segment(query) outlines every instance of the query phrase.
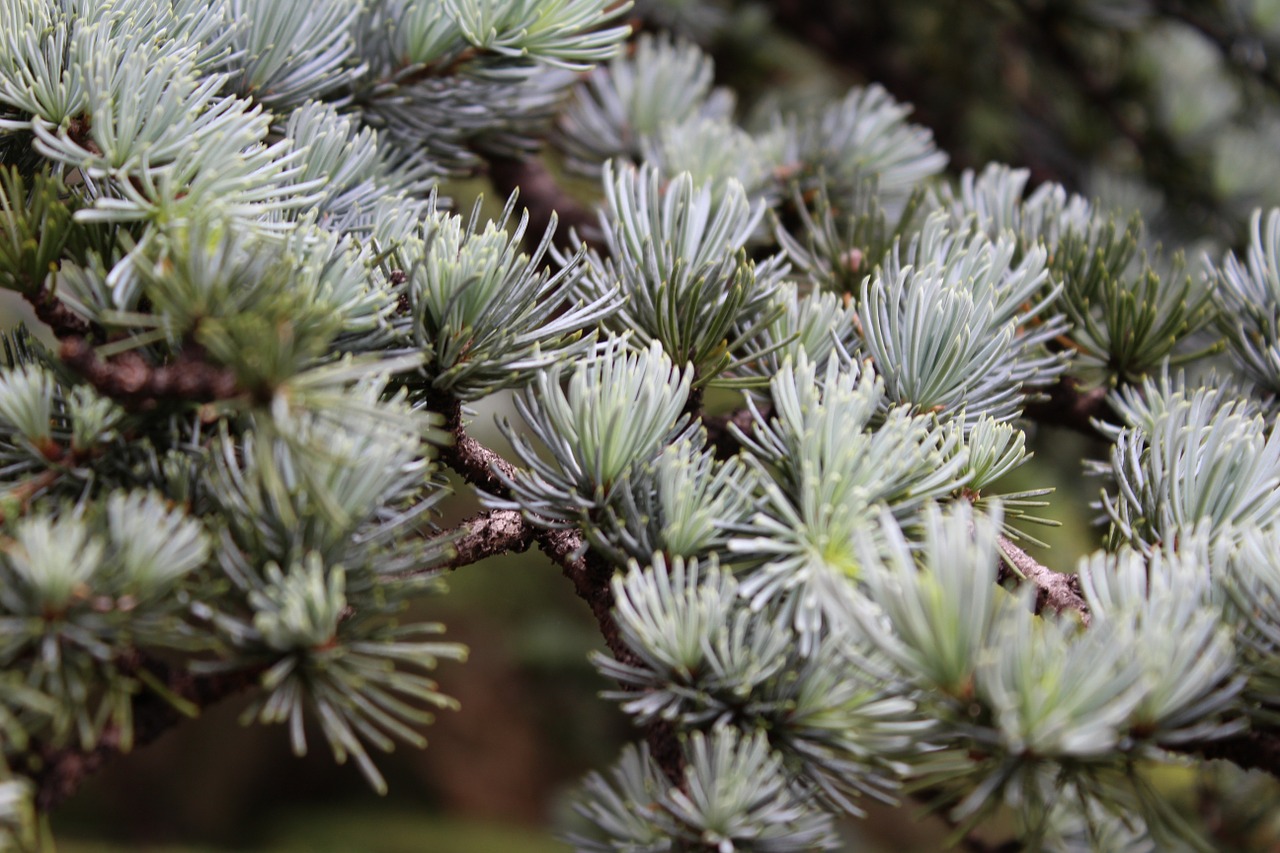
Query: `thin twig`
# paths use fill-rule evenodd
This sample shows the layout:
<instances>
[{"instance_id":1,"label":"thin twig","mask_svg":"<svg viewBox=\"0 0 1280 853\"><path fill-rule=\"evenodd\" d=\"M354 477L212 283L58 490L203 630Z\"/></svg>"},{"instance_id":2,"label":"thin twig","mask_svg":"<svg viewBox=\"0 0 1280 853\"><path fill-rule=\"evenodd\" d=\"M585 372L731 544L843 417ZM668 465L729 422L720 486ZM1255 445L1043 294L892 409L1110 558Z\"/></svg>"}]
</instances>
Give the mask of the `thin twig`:
<instances>
[{"instance_id":1,"label":"thin twig","mask_svg":"<svg viewBox=\"0 0 1280 853\"><path fill-rule=\"evenodd\" d=\"M1228 738L1183 746L1169 747L1172 751L1198 755L1211 760L1217 759L1230 761L1244 770L1260 770L1280 778L1280 735L1273 732L1249 731Z\"/></svg>"},{"instance_id":2,"label":"thin twig","mask_svg":"<svg viewBox=\"0 0 1280 853\"><path fill-rule=\"evenodd\" d=\"M1002 553L998 578L1000 583L1029 581L1037 587L1036 612L1040 613L1046 608L1059 612L1074 611L1080 613L1082 621L1087 625L1090 617L1087 604L1080 593L1078 580L1074 576L1056 572L1039 563L1007 537L1001 535L998 540ZM745 432L754 418L749 409L741 409L729 414L704 418L708 436L708 444L715 448L718 457L725 458L737 452L740 445L730 424ZM1100 396L1076 394L1069 398L1079 409L1076 416L1081 417L1104 400ZM1066 405L1068 391L1064 391L1062 399Z\"/></svg>"},{"instance_id":3,"label":"thin twig","mask_svg":"<svg viewBox=\"0 0 1280 853\"><path fill-rule=\"evenodd\" d=\"M61 475L61 471L54 469L48 469L28 479L14 485L3 493L3 497L16 509L14 515L21 515L26 513L33 499L56 482ZM12 520L4 511L0 509L0 523Z\"/></svg>"}]
</instances>

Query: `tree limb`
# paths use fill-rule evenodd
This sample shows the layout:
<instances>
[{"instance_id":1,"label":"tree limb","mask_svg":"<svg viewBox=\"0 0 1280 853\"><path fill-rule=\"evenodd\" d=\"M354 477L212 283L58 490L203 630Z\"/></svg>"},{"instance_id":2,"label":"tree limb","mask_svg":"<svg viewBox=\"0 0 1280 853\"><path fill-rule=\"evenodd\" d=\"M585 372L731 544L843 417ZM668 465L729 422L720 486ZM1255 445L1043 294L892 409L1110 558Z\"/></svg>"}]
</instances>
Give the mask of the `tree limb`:
<instances>
[{"instance_id":1,"label":"tree limb","mask_svg":"<svg viewBox=\"0 0 1280 853\"><path fill-rule=\"evenodd\" d=\"M82 336L90 334L92 328L90 324L70 309L50 290L45 287L33 292L24 292L23 296L32 307L37 318L49 326L56 338L63 339L72 336Z\"/></svg>"},{"instance_id":2,"label":"tree limb","mask_svg":"<svg viewBox=\"0 0 1280 853\"><path fill-rule=\"evenodd\" d=\"M534 540L535 530L518 512L513 510L492 510L480 514L464 522L459 526L467 532L448 543L454 555L443 564L433 566L430 570L445 569L456 569L501 554L526 551Z\"/></svg>"},{"instance_id":3,"label":"tree limb","mask_svg":"<svg viewBox=\"0 0 1280 853\"><path fill-rule=\"evenodd\" d=\"M1036 588L1035 612L1039 614L1047 609L1056 613L1077 612L1085 626L1089 626L1091 617L1088 606L1081 593L1077 576L1056 572L1042 565L1024 551L1005 535L998 535L997 540L1003 558L1000 562L998 581L1002 584L1009 582L1017 585L1024 581L1034 584Z\"/></svg>"},{"instance_id":4,"label":"tree limb","mask_svg":"<svg viewBox=\"0 0 1280 853\"><path fill-rule=\"evenodd\" d=\"M438 396L428 399L428 408L444 416L444 428L452 437L452 442L441 448L440 455L442 460L470 483L490 494L505 498L510 496L507 487L494 471L501 471L504 476L514 477L516 468L499 454L473 438L466 432L462 419L461 404L451 398Z\"/></svg>"},{"instance_id":5,"label":"tree limb","mask_svg":"<svg viewBox=\"0 0 1280 853\"><path fill-rule=\"evenodd\" d=\"M205 361L199 347L193 347L184 350L172 363L158 366L149 364L136 352L125 352L109 360L101 360L86 339L77 335L63 338L59 354L62 362L80 375L100 393L117 401L130 410L148 410L166 401L208 402L233 398L244 393L233 371L227 368Z\"/></svg>"},{"instance_id":6,"label":"tree limb","mask_svg":"<svg viewBox=\"0 0 1280 853\"><path fill-rule=\"evenodd\" d=\"M1234 736L1209 742L1190 744L1184 747L1170 747L1171 751L1197 755L1210 760L1227 760L1246 770L1259 770L1280 778L1280 736L1273 732L1247 731Z\"/></svg>"},{"instance_id":7,"label":"tree limb","mask_svg":"<svg viewBox=\"0 0 1280 853\"><path fill-rule=\"evenodd\" d=\"M151 409L163 401L209 402L237 397L244 393L234 372L228 368L207 361L202 347L190 342L169 364L151 365L138 352L128 351L103 361L88 338L95 336L100 338L105 334L102 329L79 316L46 287L23 295L32 306L37 318L46 324L60 341L59 356L62 362L83 378L100 393L135 411Z\"/></svg>"},{"instance_id":8,"label":"tree limb","mask_svg":"<svg viewBox=\"0 0 1280 853\"><path fill-rule=\"evenodd\" d=\"M514 510L501 517L497 537L523 542L525 537L537 542L541 549L573 584L575 592L590 607L608 651L620 662L632 666L641 665L640 659L624 641L613 617L613 600L611 582L616 569L599 555L586 549L580 530L540 528ZM453 444L442 453L444 460L456 471L474 485L496 495L510 498L510 492L494 472L499 471L508 476L515 476L516 468L499 454L468 435L462 422L460 405L456 400L436 399L431 406L445 415L445 428L453 435ZM682 783L684 766L682 749L674 728L668 723L660 721L645 727L646 739L655 760L674 784ZM482 540L491 532L487 522L481 526L475 546L481 551L486 546ZM521 527L515 527L517 517ZM472 545L464 535L463 541Z\"/></svg>"}]
</instances>

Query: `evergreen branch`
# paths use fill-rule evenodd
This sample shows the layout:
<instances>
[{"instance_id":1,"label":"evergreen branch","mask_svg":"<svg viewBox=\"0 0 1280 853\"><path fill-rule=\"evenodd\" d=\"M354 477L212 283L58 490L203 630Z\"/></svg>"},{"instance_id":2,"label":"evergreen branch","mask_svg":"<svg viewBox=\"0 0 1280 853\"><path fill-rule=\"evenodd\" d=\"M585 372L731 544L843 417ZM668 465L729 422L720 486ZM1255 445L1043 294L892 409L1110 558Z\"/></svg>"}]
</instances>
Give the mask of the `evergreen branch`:
<instances>
[{"instance_id":1,"label":"evergreen branch","mask_svg":"<svg viewBox=\"0 0 1280 853\"><path fill-rule=\"evenodd\" d=\"M1046 402L1030 404L1024 415L1040 423L1075 429L1093 437L1103 437L1092 424L1090 419L1098 417L1105 404L1106 391L1080 393L1074 380L1067 378L1054 384L1050 390L1053 399ZM725 413L701 416L701 422L706 434L706 446L712 449L718 459L724 460L736 456L743 446L740 436L748 435L757 417L762 423L773 419L774 410L772 404L762 403L757 405L756 414L746 407Z\"/></svg>"},{"instance_id":2,"label":"evergreen branch","mask_svg":"<svg viewBox=\"0 0 1280 853\"><path fill-rule=\"evenodd\" d=\"M490 555L483 550L504 541L515 543L534 541L573 584L576 594L586 602L596 620L607 648L620 663L633 666L641 663L638 657L624 642L613 615L614 603L610 584L615 568L595 552L585 551L582 535L578 530L538 528L512 510L493 512L467 523L478 524L454 546L461 552L464 547L472 554ZM455 400L432 400L432 408L445 415L445 428L453 436L453 443L442 449L442 460L475 486L502 497L510 497L509 489L493 472L500 471L509 478L515 478L516 468L498 453L467 434L461 418L461 405ZM677 784L683 779L684 758L675 730L669 722L657 721L646 726L646 738L655 760L669 779Z\"/></svg>"},{"instance_id":3,"label":"evergreen branch","mask_svg":"<svg viewBox=\"0 0 1280 853\"><path fill-rule=\"evenodd\" d=\"M1088 606L1081 594L1079 582L1076 576L1056 572L1042 565L1011 541L1007 536L999 535L998 542L1002 556L998 576L999 583L1013 581L1015 585L1026 579L1037 587L1035 611L1038 615L1046 609L1059 613L1074 611L1080 614L1080 619L1086 627L1090 622L1090 615Z\"/></svg>"},{"instance_id":4,"label":"evergreen branch","mask_svg":"<svg viewBox=\"0 0 1280 853\"><path fill-rule=\"evenodd\" d=\"M1065 428L1096 439L1105 439L1095 425L1095 421L1101 420L1106 409L1106 388L1084 390L1076 379L1069 376L1063 376L1045 390L1046 398L1039 400L1029 400L1024 407L1023 416L1042 425Z\"/></svg>"},{"instance_id":5,"label":"evergreen branch","mask_svg":"<svg viewBox=\"0 0 1280 853\"><path fill-rule=\"evenodd\" d=\"M90 324L70 309L47 288L42 288L32 292L24 292L24 296L33 308L37 318L49 326L55 336L60 339L83 336L89 334L91 330Z\"/></svg>"},{"instance_id":6,"label":"evergreen branch","mask_svg":"<svg viewBox=\"0 0 1280 853\"><path fill-rule=\"evenodd\" d=\"M535 530L518 512L510 510L492 510L480 514L460 524L458 529L467 531L448 542L453 556L443 563L430 567L431 572L441 569L455 569L478 562L490 557L508 553L523 553L534 540ZM447 532L441 536L449 539L453 534ZM417 572L408 572L405 576L411 576Z\"/></svg>"},{"instance_id":7,"label":"evergreen branch","mask_svg":"<svg viewBox=\"0 0 1280 853\"><path fill-rule=\"evenodd\" d=\"M1080 613L1084 625L1089 623L1089 608L1081 595L1076 576L1059 573L1040 564L1006 536L1001 535L998 539L1002 553L998 577L999 583L1029 581L1037 587L1036 612L1040 614L1046 607L1056 612L1075 611ZM1081 430L1093 411L1105 404L1105 393L1099 390L1080 394L1074 380L1064 379L1053 386L1053 399L1063 412L1071 412L1072 420L1055 417L1044 422L1071 426ZM704 418L709 446L714 448L718 457L727 458L742 448L738 436L744 434L753 421L751 409L742 409L723 415ZM760 415L767 418L772 410L769 406L760 409ZM1090 425L1089 434L1097 436L1096 430Z\"/></svg>"},{"instance_id":8,"label":"evergreen branch","mask_svg":"<svg viewBox=\"0 0 1280 853\"><path fill-rule=\"evenodd\" d=\"M61 475L62 471L51 468L33 477L15 485L3 493L3 499L8 506L4 510L0 510L0 523L11 520L15 516L25 514L32 500L43 491L54 484ZM10 515L9 509L15 510Z\"/></svg>"},{"instance_id":9,"label":"evergreen branch","mask_svg":"<svg viewBox=\"0 0 1280 853\"><path fill-rule=\"evenodd\" d=\"M560 223L553 240L555 247L564 250L576 249L570 237L572 231L589 247L601 250L603 245L596 216L593 210L574 197L562 187L540 158L534 157L523 158L494 155L488 158L488 175L498 195L503 198L519 192L518 202L528 213L530 226L526 232L534 243L551 225L554 216Z\"/></svg>"},{"instance_id":10,"label":"evergreen branch","mask_svg":"<svg viewBox=\"0 0 1280 853\"><path fill-rule=\"evenodd\" d=\"M428 408L444 416L444 428L452 437L452 442L442 447L440 453L442 461L476 487L496 495L507 496L507 489L504 483L493 471L497 470L512 478L516 471L514 466L497 453L469 435L462 422L462 411L460 402L451 398L437 397L428 400Z\"/></svg>"},{"instance_id":11,"label":"evergreen branch","mask_svg":"<svg viewBox=\"0 0 1280 853\"><path fill-rule=\"evenodd\" d=\"M701 419L707 435L707 446L714 449L716 457L723 460L736 455L742 446L738 435L748 433L755 419L751 409L742 408L731 412L717 415L704 415ZM763 419L768 420L772 412L772 406L762 405L758 411Z\"/></svg>"},{"instance_id":12,"label":"evergreen branch","mask_svg":"<svg viewBox=\"0 0 1280 853\"><path fill-rule=\"evenodd\" d=\"M188 346L171 365L151 366L136 351L125 352L107 361L99 359L93 348L82 336L64 337L60 350L61 360L81 376L100 393L119 402L128 408L139 410L149 409L166 400L180 400L200 402L229 399L242 393L235 375L230 369L212 364L205 360L201 349Z\"/></svg>"},{"instance_id":13,"label":"evergreen branch","mask_svg":"<svg viewBox=\"0 0 1280 853\"><path fill-rule=\"evenodd\" d=\"M84 749L74 746L44 749L39 758L40 766L31 776L37 790L34 800L41 811L47 813L73 795L84 781L97 772L112 758L152 742L189 716L179 705L192 706L198 711L258 684L262 666L228 672L198 676L186 671L175 669L158 660L144 659L140 653L135 653L132 660L121 661L122 670L147 671L153 679L162 684L165 695L158 691L145 692L134 700L132 711L133 728L131 745L117 725L108 727L92 749Z\"/></svg>"},{"instance_id":14,"label":"evergreen branch","mask_svg":"<svg viewBox=\"0 0 1280 853\"><path fill-rule=\"evenodd\" d=\"M374 96L395 91L396 87L407 87L427 80L452 77L462 72L467 64L482 56L482 52L474 47L468 47L450 55L442 61L421 64L413 69L401 69L377 80L371 88Z\"/></svg>"},{"instance_id":15,"label":"evergreen branch","mask_svg":"<svg viewBox=\"0 0 1280 853\"><path fill-rule=\"evenodd\" d=\"M615 568L595 552L588 551L575 568L568 563L562 563L565 575L574 583L577 594L587 603L596 619L607 648L616 660L625 666L635 667L642 664L642 660L624 641L614 616L614 599L611 586ZM644 725L645 736L653 758L668 779L677 786L684 781L684 754L672 723L658 719ZM623 690L635 690L634 686L623 684ZM553 556L544 543L543 550ZM580 536L574 531L575 539Z\"/></svg>"},{"instance_id":16,"label":"evergreen branch","mask_svg":"<svg viewBox=\"0 0 1280 853\"><path fill-rule=\"evenodd\" d=\"M1245 770L1260 770L1280 779L1280 734L1255 730L1246 732L1230 737L1207 742L1189 744L1171 748L1176 752L1198 755L1211 760L1219 759L1228 761Z\"/></svg>"},{"instance_id":17,"label":"evergreen branch","mask_svg":"<svg viewBox=\"0 0 1280 853\"><path fill-rule=\"evenodd\" d=\"M715 81L791 80L792 50L772 51L765 22L723 35L720 78L698 46L646 36L623 58L631 0L192 0L0 1L0 288L21 293L59 341L60 368L22 332L6 339L0 381L0 849L36 848L36 810L52 810L105 764L243 689L247 720L283 725L298 756L317 725L338 764L352 758L377 791L386 786L369 753L424 743L432 709L457 707L427 674L466 649L429 639L444 628L397 615L439 573L539 544L590 609L607 650L593 658L645 740L577 808L605 838L578 848L804 851L839 847L833 813L863 814L857 799L927 794L962 850L1211 848L1196 831L1254 825L1208 813L1186 823L1134 762L1223 759L1280 777L1280 429L1280 210L1255 213L1250 253L1197 275L1140 251L1160 233L1228 232L1239 204L1266 201L1280 78L1265 15L1189 0L980 4L921 16L889 0L764 0L778 29L805 35L825 74L863 70L866 83L824 108L795 88L745 93L750 119ZM998 495L1000 478L1027 460L1025 429L1035 421L1110 440L1102 500L1109 547L1058 573L1013 542L1041 490ZM511 458L468 435L463 406L515 385L523 431L500 418ZM441 178L481 174L509 200L491 222L478 198L470 219L443 210ZM1031 162L937 181L948 157L875 78L921 105L961 168L996 152ZM648 23L722 19L749 0L633 0ZM1181 346L1216 321L1243 377L1167 373L1214 350ZM449 491L440 459L484 501L448 531L419 527ZM754 391L739 412L704 416L703 390L710 385ZM1047 179L1109 181L1094 203ZM602 210L572 174L604 177ZM1121 208L1174 209L1116 224ZM965 92L986 67L1003 79L976 92ZM932 66L948 86L924 85L915 70ZM897 34L936 39L923 56Z\"/></svg>"}]
</instances>

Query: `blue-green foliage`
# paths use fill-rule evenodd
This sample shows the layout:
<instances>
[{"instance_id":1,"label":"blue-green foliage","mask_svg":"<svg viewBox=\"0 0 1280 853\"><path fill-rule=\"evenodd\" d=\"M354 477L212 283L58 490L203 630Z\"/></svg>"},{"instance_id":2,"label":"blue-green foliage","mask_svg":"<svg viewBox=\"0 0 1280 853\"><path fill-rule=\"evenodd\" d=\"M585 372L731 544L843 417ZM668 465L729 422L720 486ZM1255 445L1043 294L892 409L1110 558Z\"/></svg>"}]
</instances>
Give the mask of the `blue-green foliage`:
<instances>
[{"instance_id":1,"label":"blue-green foliage","mask_svg":"<svg viewBox=\"0 0 1280 853\"><path fill-rule=\"evenodd\" d=\"M670 755L629 746L611 774L587 779L574 843L586 851L833 849L835 814L861 814L863 796L894 802L905 783L925 792L961 832L1006 808L1028 850L1205 846L1137 769L1245 733L1272 738L1280 721L1280 579L1275 569L1280 463L1273 396L1280 387L1280 210L1255 214L1248 250L1198 277L1155 247L1143 222L999 164L948 181L934 137L879 85L741 125L706 53L682 37L645 33L626 48L628 5L598 0L216 0L0 0L0 287L25 297L64 341L49 351L20 331L6 338L0 394L0 847L36 845L26 758L54 750L128 749L139 701L196 711L163 675L239 677L253 685L245 720L284 725L297 754L316 738L384 788L370 753L422 742L432 710L454 705L427 672L465 652L404 608L429 591L460 532L436 532L430 515L448 493L441 456L482 489L487 509L564 548L559 558L581 588L591 584L616 654L593 656L625 714L670 736ZM1079 564L1077 613L1044 609L1014 545L1041 490L1005 493L1004 476L1027 461L1026 412L1062 391L1108 397L1107 458L1097 461L1106 546ZM598 185L598 229L534 233L545 173L490 218L480 201L463 217L445 200L490 160L534 153L548 139L565 167ZM515 456L466 468L468 404L509 389L521 424L501 423ZM637 9L695 37L724 21L711 5L648 0ZM709 390L742 389L744 408L726 424L704 410ZM1223 349L1222 374L1169 370Z\"/></svg>"}]
</instances>

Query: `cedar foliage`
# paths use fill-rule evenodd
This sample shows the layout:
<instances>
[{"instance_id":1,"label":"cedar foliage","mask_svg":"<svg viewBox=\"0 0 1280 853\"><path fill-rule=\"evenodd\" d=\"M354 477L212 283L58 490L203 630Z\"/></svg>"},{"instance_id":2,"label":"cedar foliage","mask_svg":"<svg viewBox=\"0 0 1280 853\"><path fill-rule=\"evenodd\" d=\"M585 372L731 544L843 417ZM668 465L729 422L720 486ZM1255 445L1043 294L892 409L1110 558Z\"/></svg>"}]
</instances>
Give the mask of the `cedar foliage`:
<instances>
[{"instance_id":1,"label":"cedar foliage","mask_svg":"<svg viewBox=\"0 0 1280 853\"><path fill-rule=\"evenodd\" d=\"M585 851L799 851L837 847L836 817L861 814L864 798L927 801L955 826L957 842L996 815L1011 816L1016 849L1214 849L1224 839L1167 803L1147 772L1154 764L1214 759L1280 773L1280 440L1274 428L1280 373L1280 214L1225 178L1209 189L1170 178L1217 155L1191 121L1160 124L1178 80L1126 87L1139 72L1106 51L1192 39L1216 90L1234 92L1227 154L1274 170L1272 24L1264 4L992 4L977 24L1021 28L1127 140L1118 152L1089 139L1029 171L995 163L956 170L908 106L873 81L817 103L766 97L739 107L712 59L741 54L755 18L722 2L576 0L0 0L0 286L28 301L56 344L11 330L0 371L0 847L38 849L41 821L93 770L233 693L248 692L247 722L281 725L296 754L319 746L384 790L377 754L423 741L432 711L454 705L432 671L466 652L404 611L451 570L536 544L561 566L597 619L608 650L594 661L638 735L613 768L584 781L572 843ZM1023 551L1044 492L1005 492L1037 420L1099 436L1100 548L1077 566L1043 566ZM470 403L514 391L511 460L469 435ZM453 530L435 525L449 468L487 509ZM498 217L446 193L452 179L487 172L508 200ZM776 3L774 23L842 59L793 2ZM894 26L893 7L870 2L828 28ZM589 201L564 191L551 164L599 188ZM706 401L726 389L741 401L735 412L709 413ZM1156 102L1139 127L1128 116L1145 97ZM1079 194L1091 177L1110 197Z\"/></svg>"}]
</instances>

